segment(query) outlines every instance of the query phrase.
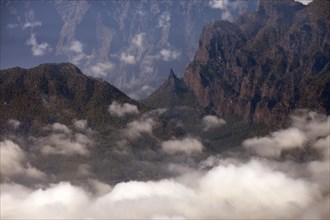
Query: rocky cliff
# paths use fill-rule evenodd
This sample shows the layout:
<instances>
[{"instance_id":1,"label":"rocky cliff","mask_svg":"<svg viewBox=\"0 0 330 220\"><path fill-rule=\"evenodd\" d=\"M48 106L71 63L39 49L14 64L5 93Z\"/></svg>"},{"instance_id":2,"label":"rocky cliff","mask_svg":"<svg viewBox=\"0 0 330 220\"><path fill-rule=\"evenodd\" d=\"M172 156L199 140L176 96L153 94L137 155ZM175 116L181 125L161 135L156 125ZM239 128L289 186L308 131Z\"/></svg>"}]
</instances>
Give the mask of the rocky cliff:
<instances>
[{"instance_id":1,"label":"rocky cliff","mask_svg":"<svg viewBox=\"0 0 330 220\"><path fill-rule=\"evenodd\" d=\"M261 0L257 12L244 14L234 23L226 21L219 21L205 26L201 35L198 48L193 61L189 63L184 74L184 81L197 97L197 101L204 111L217 114L223 117L238 116L245 119L272 124L283 122L289 113L298 108L306 108L313 109L330 114L330 72L329 68L330 46L330 11L330 1L316 0L306 6L292 0L273 1Z\"/></svg>"}]
</instances>

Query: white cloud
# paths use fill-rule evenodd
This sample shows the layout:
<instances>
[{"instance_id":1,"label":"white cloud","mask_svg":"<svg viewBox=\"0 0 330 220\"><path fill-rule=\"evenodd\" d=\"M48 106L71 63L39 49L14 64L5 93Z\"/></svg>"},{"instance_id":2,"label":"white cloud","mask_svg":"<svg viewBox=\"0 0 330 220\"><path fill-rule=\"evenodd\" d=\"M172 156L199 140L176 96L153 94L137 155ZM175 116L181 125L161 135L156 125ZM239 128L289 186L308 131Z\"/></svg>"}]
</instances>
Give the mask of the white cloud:
<instances>
[{"instance_id":1,"label":"white cloud","mask_svg":"<svg viewBox=\"0 0 330 220\"><path fill-rule=\"evenodd\" d=\"M160 52L160 58L165 61L175 60L181 56L181 52L176 50L174 50L162 49Z\"/></svg>"},{"instance_id":2,"label":"white cloud","mask_svg":"<svg viewBox=\"0 0 330 220\"><path fill-rule=\"evenodd\" d=\"M51 129L54 131L57 131L62 132L66 134L70 134L71 132L71 130L65 125L57 122L51 125Z\"/></svg>"},{"instance_id":3,"label":"white cloud","mask_svg":"<svg viewBox=\"0 0 330 220\"><path fill-rule=\"evenodd\" d=\"M225 9L227 5L227 0L211 0L209 3L209 5L211 8L218 9Z\"/></svg>"},{"instance_id":4,"label":"white cloud","mask_svg":"<svg viewBox=\"0 0 330 220\"><path fill-rule=\"evenodd\" d=\"M149 118L143 119L145 118L128 123L127 127L128 128L124 129L124 135L130 139L135 139L141 136L143 133L151 135L152 133L153 127L154 127L156 123L153 119Z\"/></svg>"},{"instance_id":5,"label":"white cloud","mask_svg":"<svg viewBox=\"0 0 330 220\"><path fill-rule=\"evenodd\" d=\"M139 111L136 105L134 105L127 103L121 104L115 101L110 104L109 109L108 109L110 114L117 117L122 117L128 114L139 114Z\"/></svg>"},{"instance_id":6,"label":"white cloud","mask_svg":"<svg viewBox=\"0 0 330 220\"><path fill-rule=\"evenodd\" d=\"M106 62L100 63L100 62L90 67L91 74L96 76L99 77L104 77L108 75L108 73L114 69L114 64L110 62Z\"/></svg>"},{"instance_id":7,"label":"white cloud","mask_svg":"<svg viewBox=\"0 0 330 220\"><path fill-rule=\"evenodd\" d=\"M77 40L73 40L75 41L72 41L70 46L69 49L71 51L77 53L83 53L83 44Z\"/></svg>"},{"instance_id":8,"label":"white cloud","mask_svg":"<svg viewBox=\"0 0 330 220\"><path fill-rule=\"evenodd\" d=\"M184 153L190 155L196 153L201 153L203 149L203 147L202 143L198 140L194 138L193 138L188 137L181 140L172 140L164 141L161 145L163 151L169 154Z\"/></svg>"},{"instance_id":9,"label":"white cloud","mask_svg":"<svg viewBox=\"0 0 330 220\"><path fill-rule=\"evenodd\" d=\"M163 29L168 29L170 27L170 23L171 17L169 13L170 12L165 11L167 12L162 13L160 17L159 18L158 23L158 27L162 28Z\"/></svg>"},{"instance_id":10,"label":"white cloud","mask_svg":"<svg viewBox=\"0 0 330 220\"><path fill-rule=\"evenodd\" d=\"M23 29L30 28L34 28L35 27L40 26L43 24L39 21L34 21L32 22L28 22L24 23L23 28Z\"/></svg>"},{"instance_id":11,"label":"white cloud","mask_svg":"<svg viewBox=\"0 0 330 220\"><path fill-rule=\"evenodd\" d=\"M52 132L53 133L45 137L37 138L41 153L47 155L64 155L68 156L75 155L82 155L86 156L90 154L89 153L88 147L92 145L93 141L88 137L84 134L80 133L75 133L65 125L59 123L55 123L50 126L45 127L48 129L51 128ZM82 120L73 122L76 128L81 128L85 126L85 122ZM84 131L88 131L86 126ZM87 121L86 124L87 127Z\"/></svg>"},{"instance_id":12,"label":"white cloud","mask_svg":"<svg viewBox=\"0 0 330 220\"><path fill-rule=\"evenodd\" d=\"M0 143L0 163L1 169L0 171L2 176L9 178L17 176L26 176L31 178L40 179L44 178L46 176L44 173L33 167L29 164L24 151L16 144L10 140L6 140L1 142Z\"/></svg>"},{"instance_id":13,"label":"white cloud","mask_svg":"<svg viewBox=\"0 0 330 220\"><path fill-rule=\"evenodd\" d=\"M120 58L121 61L127 64L135 64L136 62L136 60L135 56L127 53L122 52Z\"/></svg>"},{"instance_id":14,"label":"white cloud","mask_svg":"<svg viewBox=\"0 0 330 220\"><path fill-rule=\"evenodd\" d=\"M31 50L33 55L36 56L40 56L44 55L52 50L49 44L45 42L44 42L40 44L37 43L36 37L35 33L32 33L30 37L31 38L27 40L26 44L32 46Z\"/></svg>"},{"instance_id":15,"label":"white cloud","mask_svg":"<svg viewBox=\"0 0 330 220\"><path fill-rule=\"evenodd\" d=\"M292 116L292 127L283 130L277 131L272 133L266 137L257 137L245 140L243 143L244 147L255 152L259 155L266 157L270 157L279 158L283 150L287 150L295 148L302 148L308 146L324 146L322 138L326 138L330 131L329 126L330 116L326 116L318 114L314 112L308 112L304 111L299 114Z\"/></svg>"},{"instance_id":16,"label":"white cloud","mask_svg":"<svg viewBox=\"0 0 330 220\"><path fill-rule=\"evenodd\" d=\"M212 128L218 127L223 125L226 124L225 120L222 119L217 117L218 116L208 115L202 118L202 122L204 126L203 130L206 131Z\"/></svg>"},{"instance_id":17,"label":"white cloud","mask_svg":"<svg viewBox=\"0 0 330 220\"><path fill-rule=\"evenodd\" d=\"M273 132L269 137L254 138L248 139L243 142L243 146L250 150L254 151L260 155L266 157L271 157L280 158L282 150L289 149L298 148L302 148L307 139L303 132L296 128L290 128L281 131Z\"/></svg>"},{"instance_id":18,"label":"white cloud","mask_svg":"<svg viewBox=\"0 0 330 220\"><path fill-rule=\"evenodd\" d=\"M141 48L143 46L144 36L147 34L143 33L140 33L136 35L135 36L132 40L133 45L134 45L139 48Z\"/></svg>"},{"instance_id":19,"label":"white cloud","mask_svg":"<svg viewBox=\"0 0 330 220\"><path fill-rule=\"evenodd\" d=\"M293 178L283 172L274 169L267 164L260 160L252 160L246 163L233 164L221 164L198 176L188 174L176 179L164 179L157 181L132 181L119 183L112 187L102 182L90 180L91 184L98 190L96 194L67 182L62 182L43 189L34 190L17 185L2 184L1 202L2 206L1 218L43 218L98 219L155 219L159 217L164 217L184 219L302 219L326 219L328 214L327 197L323 197L316 183L307 179Z\"/></svg>"},{"instance_id":20,"label":"white cloud","mask_svg":"<svg viewBox=\"0 0 330 220\"><path fill-rule=\"evenodd\" d=\"M314 0L296 0L294 1L299 2L305 5L306 5L312 2Z\"/></svg>"},{"instance_id":21,"label":"white cloud","mask_svg":"<svg viewBox=\"0 0 330 220\"><path fill-rule=\"evenodd\" d=\"M0 219L50 219L54 218L69 219L211 219L329 219L330 215L329 206L330 197L329 178L330 172L328 152L329 152L329 127L324 127L324 122L328 123L329 117L311 113L307 116L294 118L295 124L290 128L274 132L267 137L272 145L275 141L279 145L289 147L300 144L299 139L301 132L306 139L303 143L314 149L316 157L309 161L298 162L268 158L257 156L248 159L237 156L228 157L224 159L222 155L210 157L196 165L201 169L191 168L188 164L172 167L182 175L176 178L165 178L155 181L133 181L121 182L111 186L107 183L94 179L85 178L85 182L79 182L79 187L69 182L64 182L28 188L11 182L2 183L0 198L1 208ZM10 141L0 142L1 150L1 172L3 176L3 162L7 167L6 172L20 173L28 167L25 154L17 145ZM130 123L127 128L142 132L151 133L155 123L150 117ZM89 175L91 166L83 164L77 168L79 173ZM183 141L175 147L183 147ZM321 133L310 132L312 128ZM8 152L3 155L3 149ZM17 166L19 171L14 171Z\"/></svg>"}]
</instances>

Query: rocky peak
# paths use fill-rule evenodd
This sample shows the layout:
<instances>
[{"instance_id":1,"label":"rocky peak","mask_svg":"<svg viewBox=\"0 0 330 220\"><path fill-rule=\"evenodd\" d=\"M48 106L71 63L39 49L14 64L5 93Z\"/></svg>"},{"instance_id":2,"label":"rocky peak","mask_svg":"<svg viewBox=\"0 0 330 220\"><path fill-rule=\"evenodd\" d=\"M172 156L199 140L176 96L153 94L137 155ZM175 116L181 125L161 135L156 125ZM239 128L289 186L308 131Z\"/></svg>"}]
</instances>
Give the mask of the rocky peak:
<instances>
[{"instance_id":1,"label":"rocky peak","mask_svg":"<svg viewBox=\"0 0 330 220\"><path fill-rule=\"evenodd\" d=\"M297 2L293 0L261 0L259 4L258 12L260 16L261 15L267 16L269 20L268 22L273 22L280 18L291 19L293 19L292 18L296 12L304 8L306 6L301 3Z\"/></svg>"},{"instance_id":2,"label":"rocky peak","mask_svg":"<svg viewBox=\"0 0 330 220\"><path fill-rule=\"evenodd\" d=\"M167 80L168 84L173 85L175 85L179 80L175 74L172 68L170 68L170 72Z\"/></svg>"}]
</instances>

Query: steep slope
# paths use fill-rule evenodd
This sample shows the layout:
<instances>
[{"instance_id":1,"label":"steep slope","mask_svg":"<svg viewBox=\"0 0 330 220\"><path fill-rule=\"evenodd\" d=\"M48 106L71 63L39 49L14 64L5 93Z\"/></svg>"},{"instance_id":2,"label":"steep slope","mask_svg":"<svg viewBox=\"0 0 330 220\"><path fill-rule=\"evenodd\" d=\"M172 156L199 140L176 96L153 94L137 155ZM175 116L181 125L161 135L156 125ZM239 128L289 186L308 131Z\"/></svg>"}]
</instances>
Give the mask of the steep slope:
<instances>
[{"instance_id":1,"label":"steep slope","mask_svg":"<svg viewBox=\"0 0 330 220\"><path fill-rule=\"evenodd\" d=\"M168 78L159 88L148 97L141 102L145 105L154 108L172 108L176 106L188 106L192 107L195 106L195 101L196 99L193 92L188 88L182 79L180 79L176 76L171 68Z\"/></svg>"},{"instance_id":2,"label":"steep slope","mask_svg":"<svg viewBox=\"0 0 330 220\"><path fill-rule=\"evenodd\" d=\"M310 4L306 6L292 0L269 1L261 0L257 12L242 15L235 23L221 21L210 24L205 27L201 35L198 49L192 62L187 66L184 76L184 80L188 87L193 90L202 109L208 112L215 113L221 116L226 117L234 115L249 120L265 122L269 124L277 124L283 122L289 113L298 108L309 108L330 114L330 72L329 68L330 48L330 16L329 11L330 1L315 0Z\"/></svg>"},{"instance_id":3,"label":"steep slope","mask_svg":"<svg viewBox=\"0 0 330 220\"><path fill-rule=\"evenodd\" d=\"M103 123L108 123L111 119L108 109L109 104L114 101L121 103L130 103L139 106L139 104L111 85L103 80L87 77L75 66L69 63L62 63L58 64L43 64L31 69L25 69L17 67L0 71L0 120L3 125L6 120L11 118L23 121L30 125L42 123L46 124L58 121L64 123L71 123L72 119L88 119L92 126L99 126Z\"/></svg>"}]
</instances>

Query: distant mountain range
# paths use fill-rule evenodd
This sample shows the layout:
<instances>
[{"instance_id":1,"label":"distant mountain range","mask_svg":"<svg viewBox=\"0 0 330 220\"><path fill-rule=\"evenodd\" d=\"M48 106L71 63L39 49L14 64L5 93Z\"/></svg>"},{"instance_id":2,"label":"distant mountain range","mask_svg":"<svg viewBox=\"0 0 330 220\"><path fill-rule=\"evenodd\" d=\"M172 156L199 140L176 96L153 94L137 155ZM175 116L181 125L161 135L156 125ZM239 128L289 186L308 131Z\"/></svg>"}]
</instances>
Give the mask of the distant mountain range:
<instances>
[{"instance_id":1,"label":"distant mountain range","mask_svg":"<svg viewBox=\"0 0 330 220\"><path fill-rule=\"evenodd\" d=\"M292 0L281 1L261 1L258 11L241 15L234 24L227 21L218 21L205 26L201 35L198 48L193 60L186 67L183 79L178 78L171 68L168 78L158 90L142 101L143 105L131 99L104 80L87 77L75 66L69 63L53 64L43 64L31 69L15 68L1 70L0 79L0 109L1 113L0 120L4 121L10 118L26 121L37 119L38 122L49 123L57 121L64 121L68 118L86 118L93 124L99 125L111 121L111 117L108 113L108 106L114 101L121 103L130 103L142 108L173 108L179 106L187 106L200 109L202 115L213 114L226 118L240 118L245 120L274 125L283 123L288 115L298 108L307 108L330 114L330 73L329 66L330 42L329 1L316 0L307 6Z\"/></svg>"},{"instance_id":2,"label":"distant mountain range","mask_svg":"<svg viewBox=\"0 0 330 220\"><path fill-rule=\"evenodd\" d=\"M169 64L182 76L185 65L192 59L197 46L199 35L204 25L217 19L235 20L239 14L249 11L255 11L258 0L241 1L231 0L221 2L210 0L175 1L171 0L134 0L106 1L1 1L1 55L2 59L1 68L7 68L13 66L31 67L46 62L71 62L80 68L85 74L102 78L108 81L133 98L138 99L145 97L157 88L166 77Z\"/></svg>"}]
</instances>

